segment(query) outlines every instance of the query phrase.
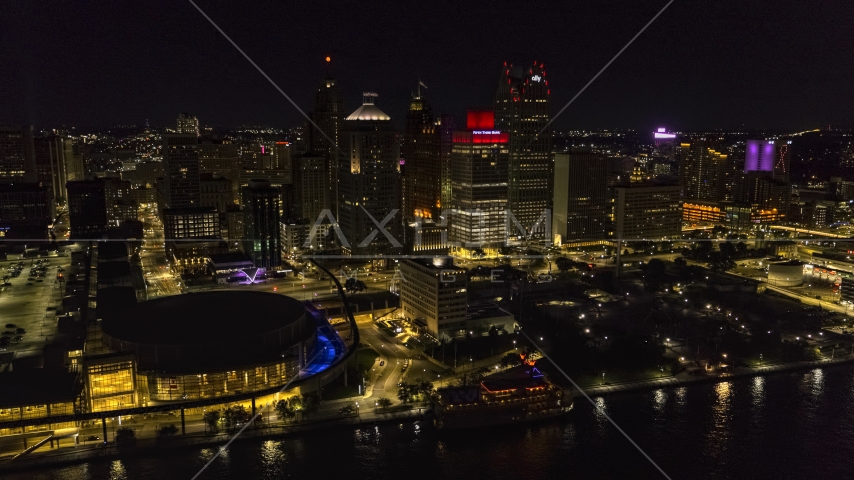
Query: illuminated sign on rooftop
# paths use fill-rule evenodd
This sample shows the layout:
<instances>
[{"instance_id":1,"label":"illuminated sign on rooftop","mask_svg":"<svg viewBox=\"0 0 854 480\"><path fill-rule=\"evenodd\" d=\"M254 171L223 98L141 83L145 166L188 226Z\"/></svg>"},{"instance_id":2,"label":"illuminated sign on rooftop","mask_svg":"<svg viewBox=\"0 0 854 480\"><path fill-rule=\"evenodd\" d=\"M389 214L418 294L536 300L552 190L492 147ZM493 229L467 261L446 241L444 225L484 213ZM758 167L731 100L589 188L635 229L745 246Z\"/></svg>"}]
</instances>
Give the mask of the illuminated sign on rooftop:
<instances>
[{"instance_id":1,"label":"illuminated sign on rooftop","mask_svg":"<svg viewBox=\"0 0 854 480\"><path fill-rule=\"evenodd\" d=\"M654 131L654 138L657 139L675 139L676 135L671 133L667 133L665 128L663 127L659 127L655 133Z\"/></svg>"}]
</instances>

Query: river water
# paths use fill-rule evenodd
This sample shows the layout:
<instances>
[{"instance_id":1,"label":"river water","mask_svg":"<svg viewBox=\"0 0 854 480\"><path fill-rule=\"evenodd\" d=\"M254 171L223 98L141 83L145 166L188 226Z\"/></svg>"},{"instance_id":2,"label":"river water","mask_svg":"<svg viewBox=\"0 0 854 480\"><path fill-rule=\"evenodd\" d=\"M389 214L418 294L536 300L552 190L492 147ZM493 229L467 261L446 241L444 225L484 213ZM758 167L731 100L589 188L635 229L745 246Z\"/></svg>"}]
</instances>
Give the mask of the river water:
<instances>
[{"instance_id":1,"label":"river water","mask_svg":"<svg viewBox=\"0 0 854 480\"><path fill-rule=\"evenodd\" d=\"M632 437L671 478L724 479L854 478L854 366L839 366L761 377L741 378L725 383L695 385L594 398L625 432ZM586 399L580 398L567 418L537 424L455 432L438 432L427 426L416 430L413 422L313 432L298 437L236 441L198 478L211 479L396 479L506 479L609 478L628 479L665 478ZM99 460L79 465L13 473L2 478L82 480L97 479L190 479L213 456L214 448L188 447L112 460Z\"/></svg>"}]
</instances>

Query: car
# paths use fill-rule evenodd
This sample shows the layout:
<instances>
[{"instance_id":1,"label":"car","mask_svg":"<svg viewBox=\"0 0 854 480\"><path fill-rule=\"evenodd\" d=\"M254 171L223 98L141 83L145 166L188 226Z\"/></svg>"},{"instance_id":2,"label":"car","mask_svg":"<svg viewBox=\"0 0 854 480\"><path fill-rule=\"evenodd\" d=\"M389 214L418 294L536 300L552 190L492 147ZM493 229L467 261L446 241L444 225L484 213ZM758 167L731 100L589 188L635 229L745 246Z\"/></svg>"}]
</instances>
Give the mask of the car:
<instances>
[{"instance_id":1,"label":"car","mask_svg":"<svg viewBox=\"0 0 854 480\"><path fill-rule=\"evenodd\" d=\"M35 281L38 282L42 282L45 281L41 278L39 278Z\"/></svg>"},{"instance_id":2,"label":"car","mask_svg":"<svg viewBox=\"0 0 854 480\"><path fill-rule=\"evenodd\" d=\"M5 331L1 333L0 334L0 335L5 336L11 336L15 334L15 332L13 331Z\"/></svg>"},{"instance_id":3,"label":"car","mask_svg":"<svg viewBox=\"0 0 854 480\"><path fill-rule=\"evenodd\" d=\"M23 336L19 335L14 337L13 337L11 341L13 343L19 343L23 340Z\"/></svg>"},{"instance_id":4,"label":"car","mask_svg":"<svg viewBox=\"0 0 854 480\"><path fill-rule=\"evenodd\" d=\"M0 346L6 347L10 345L11 341L8 337L0 337Z\"/></svg>"},{"instance_id":5,"label":"car","mask_svg":"<svg viewBox=\"0 0 854 480\"><path fill-rule=\"evenodd\" d=\"M15 329L15 333L19 334L23 334L27 333L27 330L23 328L19 327Z\"/></svg>"},{"instance_id":6,"label":"car","mask_svg":"<svg viewBox=\"0 0 854 480\"><path fill-rule=\"evenodd\" d=\"M385 364L385 361L383 360L381 360L379 365L382 366L386 365Z\"/></svg>"},{"instance_id":7,"label":"car","mask_svg":"<svg viewBox=\"0 0 854 480\"><path fill-rule=\"evenodd\" d=\"M5 324L5 328L16 328L16 324L12 323L7 323L9 324Z\"/></svg>"},{"instance_id":8,"label":"car","mask_svg":"<svg viewBox=\"0 0 854 480\"><path fill-rule=\"evenodd\" d=\"M35 279L34 277L30 277L26 279L29 281L34 281Z\"/></svg>"},{"instance_id":9,"label":"car","mask_svg":"<svg viewBox=\"0 0 854 480\"><path fill-rule=\"evenodd\" d=\"M100 437L96 435L89 435L84 438L84 441L96 441L100 440Z\"/></svg>"}]
</instances>

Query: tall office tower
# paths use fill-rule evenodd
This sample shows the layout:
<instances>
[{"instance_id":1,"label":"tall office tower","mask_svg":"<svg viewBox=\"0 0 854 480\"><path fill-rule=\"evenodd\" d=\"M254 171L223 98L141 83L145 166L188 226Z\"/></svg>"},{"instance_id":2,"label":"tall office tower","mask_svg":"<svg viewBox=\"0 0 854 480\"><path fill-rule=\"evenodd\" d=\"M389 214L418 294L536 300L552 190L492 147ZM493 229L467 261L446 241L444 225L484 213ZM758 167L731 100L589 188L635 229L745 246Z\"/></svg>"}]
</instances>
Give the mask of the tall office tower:
<instances>
[{"instance_id":1,"label":"tall office tower","mask_svg":"<svg viewBox=\"0 0 854 480\"><path fill-rule=\"evenodd\" d=\"M281 218L281 189L273 186L267 180L252 180L242 191L244 222L244 253L250 257L256 267L270 269L281 265L281 232L280 228Z\"/></svg>"},{"instance_id":2,"label":"tall office tower","mask_svg":"<svg viewBox=\"0 0 854 480\"><path fill-rule=\"evenodd\" d=\"M547 209L551 209L553 181L552 133L546 128L550 119L549 99L550 93L543 64L535 62L528 68L513 67L505 62L500 79L495 99L495 129L509 134L508 208L526 230L529 239L550 239L551 232L546 231L547 221L543 221L543 215L550 219Z\"/></svg>"},{"instance_id":3,"label":"tall office tower","mask_svg":"<svg viewBox=\"0 0 854 480\"><path fill-rule=\"evenodd\" d=\"M436 125L439 145L439 161L441 172L441 205L445 208L451 205L451 173L452 171L451 162L453 146L453 133L456 128L455 118L452 115L442 114Z\"/></svg>"},{"instance_id":4,"label":"tall office tower","mask_svg":"<svg viewBox=\"0 0 854 480\"><path fill-rule=\"evenodd\" d=\"M650 240L654 241L681 238L682 215L681 186L675 185L636 184L615 187L614 224L615 236L619 242L638 240Z\"/></svg>"},{"instance_id":5,"label":"tall office tower","mask_svg":"<svg viewBox=\"0 0 854 480\"><path fill-rule=\"evenodd\" d=\"M235 144L231 143L227 140L222 141L204 138L198 144L199 166L200 173L207 173L231 180L234 198L239 198L241 172L239 147Z\"/></svg>"},{"instance_id":6,"label":"tall office tower","mask_svg":"<svg viewBox=\"0 0 854 480\"><path fill-rule=\"evenodd\" d=\"M289 142L276 142L272 147L273 161L270 168L276 170L291 170L292 154L293 148Z\"/></svg>"},{"instance_id":7,"label":"tall office tower","mask_svg":"<svg viewBox=\"0 0 854 480\"><path fill-rule=\"evenodd\" d=\"M38 138L34 140L35 162L38 182L49 189L55 202L59 204L64 204L67 198L66 185L68 178L66 170L68 161L66 157L71 141L54 135L46 138Z\"/></svg>"},{"instance_id":8,"label":"tall office tower","mask_svg":"<svg viewBox=\"0 0 854 480\"><path fill-rule=\"evenodd\" d=\"M71 239L95 239L100 238L106 233L108 224L107 212L106 189L104 178L95 180L67 182L68 206Z\"/></svg>"},{"instance_id":9,"label":"tall office tower","mask_svg":"<svg viewBox=\"0 0 854 480\"><path fill-rule=\"evenodd\" d=\"M347 250L354 254L379 254L396 252L402 246L400 242L402 226L400 212L401 204L399 166L399 147L397 134L393 129L391 118L374 104L376 93L364 93L363 105L345 119L341 135L341 150L338 167L338 221L342 231L350 246ZM384 229L391 234L394 240L389 239L384 233L374 234L369 243L362 245L377 227L377 223L382 224ZM384 223L389 215L394 216Z\"/></svg>"},{"instance_id":10,"label":"tall office tower","mask_svg":"<svg viewBox=\"0 0 854 480\"><path fill-rule=\"evenodd\" d=\"M32 126L11 126L5 125L0 127L0 184L7 184L23 182L38 182L35 160Z\"/></svg>"},{"instance_id":11,"label":"tall office tower","mask_svg":"<svg viewBox=\"0 0 854 480\"><path fill-rule=\"evenodd\" d=\"M609 221L610 205L607 181L607 163L601 154L593 152L590 147L571 147L567 153L555 155L554 197L552 226L556 243L595 241L609 238L613 232Z\"/></svg>"},{"instance_id":12,"label":"tall office tower","mask_svg":"<svg viewBox=\"0 0 854 480\"><path fill-rule=\"evenodd\" d=\"M453 138L451 185L452 193L450 222L448 238L452 246L468 249L495 247L503 246L506 240L506 211L508 203L509 134L505 132L494 130L493 112L469 111L467 118L467 129L455 131Z\"/></svg>"},{"instance_id":13,"label":"tall office tower","mask_svg":"<svg viewBox=\"0 0 854 480\"><path fill-rule=\"evenodd\" d=\"M328 192L327 184L328 178L327 169L327 158L321 155L306 154L297 156L292 159L292 193L288 208L288 220L293 221L306 220L313 222L317 220L323 210L329 204L326 196Z\"/></svg>"},{"instance_id":14,"label":"tall office tower","mask_svg":"<svg viewBox=\"0 0 854 480\"><path fill-rule=\"evenodd\" d=\"M785 216L788 209L790 191L788 183L788 166L785 161L788 154L788 143L783 142L783 149L779 146L775 140L746 140L745 151L744 170L738 182L735 198L738 203L751 206L751 220L755 223L772 223L782 220Z\"/></svg>"},{"instance_id":15,"label":"tall office tower","mask_svg":"<svg viewBox=\"0 0 854 480\"><path fill-rule=\"evenodd\" d=\"M185 112L179 114L177 121L177 126L176 133L181 134L192 134L198 137L200 132L199 127L199 121L195 116Z\"/></svg>"},{"instance_id":16,"label":"tall office tower","mask_svg":"<svg viewBox=\"0 0 854 480\"><path fill-rule=\"evenodd\" d=\"M310 153L324 156L327 160L326 172L329 177L327 184L329 191L327 195L327 208L332 208L335 212L334 203L338 197L337 190L338 159L341 154L339 150L342 141L341 137L345 112L343 96L334 78L327 72L326 78L319 83L315 98L315 108L311 114L311 118L320 130L320 131L308 122L306 129L306 137L304 141L306 148L306 153Z\"/></svg>"},{"instance_id":17,"label":"tall office tower","mask_svg":"<svg viewBox=\"0 0 854 480\"><path fill-rule=\"evenodd\" d=\"M405 162L404 189L404 220L411 221L417 218L424 219L438 219L441 202L441 164L439 156L439 140L432 110L422 94L419 85L418 93L412 96L407 114L406 124L401 146L401 154Z\"/></svg>"},{"instance_id":18,"label":"tall office tower","mask_svg":"<svg viewBox=\"0 0 854 480\"><path fill-rule=\"evenodd\" d=\"M689 143L681 143L678 151L679 161L679 177L683 190L685 200L714 201L724 200L726 189L727 155L711 148L706 140L693 140Z\"/></svg>"},{"instance_id":19,"label":"tall office tower","mask_svg":"<svg viewBox=\"0 0 854 480\"><path fill-rule=\"evenodd\" d=\"M193 134L165 134L163 138L163 146L162 151L165 174L165 187L164 191L166 205L160 207L174 209L195 207L199 203L199 184L200 162L198 152L198 137Z\"/></svg>"}]
</instances>

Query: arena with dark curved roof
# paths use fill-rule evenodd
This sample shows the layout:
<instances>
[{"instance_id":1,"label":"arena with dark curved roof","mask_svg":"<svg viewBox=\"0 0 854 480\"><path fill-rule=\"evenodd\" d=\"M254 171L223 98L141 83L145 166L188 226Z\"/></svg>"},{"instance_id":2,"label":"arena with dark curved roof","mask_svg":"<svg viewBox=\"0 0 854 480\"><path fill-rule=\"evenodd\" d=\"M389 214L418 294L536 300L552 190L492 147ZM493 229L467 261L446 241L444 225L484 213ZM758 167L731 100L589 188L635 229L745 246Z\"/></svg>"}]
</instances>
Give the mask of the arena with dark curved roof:
<instances>
[{"instance_id":1,"label":"arena with dark curved roof","mask_svg":"<svg viewBox=\"0 0 854 480\"><path fill-rule=\"evenodd\" d=\"M132 309L114 312L102 321L103 342L113 351L135 352L140 371L154 370L169 373L195 373L202 370L239 367L279 360L287 356L304 357L303 347L312 347L316 336L316 324L301 302L289 297L260 292L206 292L161 298L136 304Z\"/></svg>"}]
</instances>

